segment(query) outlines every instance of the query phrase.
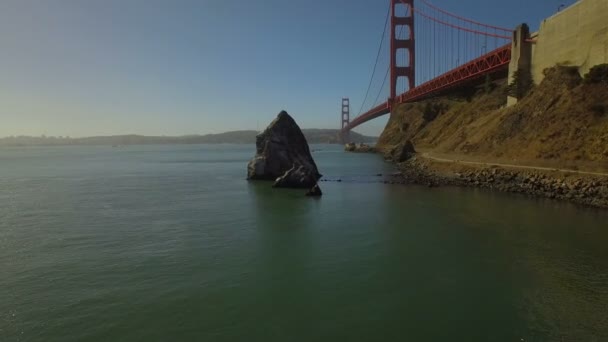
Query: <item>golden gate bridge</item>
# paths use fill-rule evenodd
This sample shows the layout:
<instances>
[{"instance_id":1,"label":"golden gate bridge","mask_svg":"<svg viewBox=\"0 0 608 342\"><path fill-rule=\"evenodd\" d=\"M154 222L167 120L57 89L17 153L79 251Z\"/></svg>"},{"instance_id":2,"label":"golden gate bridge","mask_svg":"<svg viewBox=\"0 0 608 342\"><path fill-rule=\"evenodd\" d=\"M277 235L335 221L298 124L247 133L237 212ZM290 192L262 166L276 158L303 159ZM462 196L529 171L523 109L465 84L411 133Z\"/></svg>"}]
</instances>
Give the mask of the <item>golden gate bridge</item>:
<instances>
[{"instance_id":1,"label":"golden gate bridge","mask_svg":"<svg viewBox=\"0 0 608 342\"><path fill-rule=\"evenodd\" d=\"M348 98L342 98L342 139L348 141L349 132L354 128L368 121L389 113L399 104L418 101L438 96L465 87L474 86L489 79L506 78L511 57L511 45L513 30L475 21L439 8L427 0L391 0L370 81L358 115L351 121L350 116L350 103ZM374 101L369 102L372 83L378 73L378 67L383 46L387 40L389 45L390 61L383 79L382 85ZM378 100L387 80L389 81L389 97L380 104ZM368 102L372 104L364 113L363 109Z\"/></svg>"}]
</instances>

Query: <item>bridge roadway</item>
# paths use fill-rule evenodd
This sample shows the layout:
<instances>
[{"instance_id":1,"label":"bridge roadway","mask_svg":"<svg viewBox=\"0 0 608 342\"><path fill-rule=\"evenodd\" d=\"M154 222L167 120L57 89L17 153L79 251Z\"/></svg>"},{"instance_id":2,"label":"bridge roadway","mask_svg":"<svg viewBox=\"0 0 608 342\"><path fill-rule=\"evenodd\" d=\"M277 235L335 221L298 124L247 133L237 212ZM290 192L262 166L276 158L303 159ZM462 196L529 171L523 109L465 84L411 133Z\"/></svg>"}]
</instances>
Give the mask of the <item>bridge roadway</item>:
<instances>
[{"instance_id":1,"label":"bridge roadway","mask_svg":"<svg viewBox=\"0 0 608 342\"><path fill-rule=\"evenodd\" d=\"M449 71L406 92L375 107L355 118L348 125L344 127L344 131L349 131L358 126L366 122L376 118L390 113L393 106L404 103L415 102L445 94L464 86L470 86L478 84L484 81L487 74L493 79L506 78L511 57L511 44L507 44L467 63Z\"/></svg>"}]
</instances>

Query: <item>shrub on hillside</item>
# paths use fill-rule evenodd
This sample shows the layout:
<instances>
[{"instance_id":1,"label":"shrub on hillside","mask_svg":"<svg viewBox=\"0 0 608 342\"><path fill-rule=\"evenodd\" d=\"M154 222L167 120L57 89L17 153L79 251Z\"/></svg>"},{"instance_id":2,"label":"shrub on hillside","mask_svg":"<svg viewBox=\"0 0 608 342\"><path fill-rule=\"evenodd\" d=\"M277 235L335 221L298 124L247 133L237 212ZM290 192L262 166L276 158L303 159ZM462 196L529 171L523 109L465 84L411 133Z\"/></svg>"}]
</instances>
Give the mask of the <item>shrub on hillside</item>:
<instances>
[{"instance_id":1,"label":"shrub on hillside","mask_svg":"<svg viewBox=\"0 0 608 342\"><path fill-rule=\"evenodd\" d=\"M546 82L555 86L563 86L569 89L572 89L577 86L583 81L576 66L564 66L556 65L556 66L544 69L543 73L545 77L541 84Z\"/></svg>"},{"instance_id":2,"label":"shrub on hillside","mask_svg":"<svg viewBox=\"0 0 608 342\"><path fill-rule=\"evenodd\" d=\"M530 71L526 71L522 69L519 69L514 72L512 81L507 87L507 95L519 99L521 99L527 95L532 89L534 84L532 78Z\"/></svg>"},{"instance_id":3,"label":"shrub on hillside","mask_svg":"<svg viewBox=\"0 0 608 342\"><path fill-rule=\"evenodd\" d=\"M589 110L595 114L596 116L600 117L605 115L607 111L607 106L602 103L597 103L589 106Z\"/></svg>"},{"instance_id":4,"label":"shrub on hillside","mask_svg":"<svg viewBox=\"0 0 608 342\"><path fill-rule=\"evenodd\" d=\"M489 94L490 93L497 87L495 83L492 80L492 79L489 74L487 74L484 81L483 90L485 94Z\"/></svg>"},{"instance_id":5,"label":"shrub on hillside","mask_svg":"<svg viewBox=\"0 0 608 342\"><path fill-rule=\"evenodd\" d=\"M568 76L579 76L579 71L578 73L579 68L576 66L572 66L560 64L559 63L554 66L555 67L546 68L543 70L543 74L545 77L549 77L555 74L560 74Z\"/></svg>"},{"instance_id":6,"label":"shrub on hillside","mask_svg":"<svg viewBox=\"0 0 608 342\"><path fill-rule=\"evenodd\" d=\"M608 64L600 64L591 68L589 72L584 76L584 81L586 84L603 83L608 83Z\"/></svg>"},{"instance_id":7,"label":"shrub on hillside","mask_svg":"<svg viewBox=\"0 0 608 342\"><path fill-rule=\"evenodd\" d=\"M423 116L424 120L428 122L432 121L438 116L444 113L449 109L449 105L439 102L427 102L423 111Z\"/></svg>"}]
</instances>

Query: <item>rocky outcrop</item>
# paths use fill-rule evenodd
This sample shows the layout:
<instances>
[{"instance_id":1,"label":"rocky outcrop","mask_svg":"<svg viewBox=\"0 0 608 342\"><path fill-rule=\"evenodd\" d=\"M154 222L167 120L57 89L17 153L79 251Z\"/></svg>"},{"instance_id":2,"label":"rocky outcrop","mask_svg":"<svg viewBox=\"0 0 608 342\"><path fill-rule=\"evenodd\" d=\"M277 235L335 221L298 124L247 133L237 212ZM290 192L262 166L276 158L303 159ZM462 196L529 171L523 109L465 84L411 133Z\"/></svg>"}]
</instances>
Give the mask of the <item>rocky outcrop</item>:
<instances>
[{"instance_id":1,"label":"rocky outcrop","mask_svg":"<svg viewBox=\"0 0 608 342\"><path fill-rule=\"evenodd\" d=\"M390 153L390 159L395 162L403 162L413 157L416 153L413 145L410 140L401 143L393 148Z\"/></svg>"},{"instance_id":2,"label":"rocky outcrop","mask_svg":"<svg viewBox=\"0 0 608 342\"><path fill-rule=\"evenodd\" d=\"M264 131L256 137L256 155L248 164L248 180L270 180L275 181L274 186L279 187L302 188L311 188L316 185L321 176L311 155L308 144L301 130L291 116L283 110Z\"/></svg>"},{"instance_id":3,"label":"rocky outcrop","mask_svg":"<svg viewBox=\"0 0 608 342\"><path fill-rule=\"evenodd\" d=\"M361 143L347 143L345 146L345 151L349 152L353 152L366 153L375 152L375 148L367 144Z\"/></svg>"}]
</instances>

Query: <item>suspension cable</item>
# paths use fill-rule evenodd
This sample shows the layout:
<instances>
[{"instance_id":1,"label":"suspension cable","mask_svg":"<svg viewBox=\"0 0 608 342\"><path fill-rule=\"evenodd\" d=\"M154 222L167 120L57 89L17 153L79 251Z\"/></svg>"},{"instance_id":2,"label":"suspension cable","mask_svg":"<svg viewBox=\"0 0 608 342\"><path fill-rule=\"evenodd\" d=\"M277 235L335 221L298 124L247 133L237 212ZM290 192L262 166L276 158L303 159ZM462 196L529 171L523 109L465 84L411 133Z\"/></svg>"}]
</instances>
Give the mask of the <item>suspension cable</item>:
<instances>
[{"instance_id":1,"label":"suspension cable","mask_svg":"<svg viewBox=\"0 0 608 342\"><path fill-rule=\"evenodd\" d=\"M420 15L428 19L437 23L457 29L481 35L483 35L510 40L511 40L511 36L496 34L488 33L470 28L463 27L450 23L444 21L431 16L431 15L425 13L414 7L414 11Z\"/></svg>"},{"instance_id":2,"label":"suspension cable","mask_svg":"<svg viewBox=\"0 0 608 342\"><path fill-rule=\"evenodd\" d=\"M375 99L373 107L377 105L378 100L383 89L389 74L390 68L390 62L389 65L385 74L383 82ZM403 29L404 26L400 26L399 32L397 36L397 39L400 39Z\"/></svg>"},{"instance_id":3,"label":"suspension cable","mask_svg":"<svg viewBox=\"0 0 608 342\"><path fill-rule=\"evenodd\" d=\"M378 64L382 46L384 42L384 38L386 34L386 30L388 22L390 15L390 5L391 7L390 0L389 1L389 6L387 12L383 30L380 43L378 49L374 67L373 68L372 74L367 88L365 96L360 108L358 115L360 115L367 100L375 74Z\"/></svg>"},{"instance_id":4,"label":"suspension cable","mask_svg":"<svg viewBox=\"0 0 608 342\"><path fill-rule=\"evenodd\" d=\"M452 13L444 10L430 3L429 1L425 0L421 0L422 2L431 8L442 13L457 19L474 24L486 27L487 28L491 28L511 33L513 31L510 29L500 27L486 24L475 21Z\"/></svg>"}]
</instances>

